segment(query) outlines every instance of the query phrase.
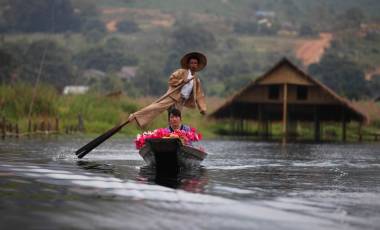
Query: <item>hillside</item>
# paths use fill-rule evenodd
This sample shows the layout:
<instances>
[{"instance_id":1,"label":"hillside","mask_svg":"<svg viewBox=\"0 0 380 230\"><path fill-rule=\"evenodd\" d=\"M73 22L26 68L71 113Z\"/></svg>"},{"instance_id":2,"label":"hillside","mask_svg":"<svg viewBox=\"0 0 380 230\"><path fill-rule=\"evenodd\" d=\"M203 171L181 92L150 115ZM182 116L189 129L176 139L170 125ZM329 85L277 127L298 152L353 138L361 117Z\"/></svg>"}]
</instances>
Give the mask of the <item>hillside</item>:
<instances>
[{"instance_id":1,"label":"hillside","mask_svg":"<svg viewBox=\"0 0 380 230\"><path fill-rule=\"evenodd\" d=\"M28 8L23 7L23 0L0 0L0 4L8 3L0 11L0 29L3 30L0 48L0 57L13 61L1 76L3 82L21 80L33 83L42 60L44 47L49 47L45 68L41 80L45 83L51 84L61 90L67 84L81 84L90 85L91 89L104 93L121 90L131 97L148 96L157 96L165 92L168 73L179 67L178 61L184 53L194 50L202 51L208 56L209 64L201 74L207 81L207 94L211 96L226 97L264 72L284 56L306 69L309 65L317 63L329 53L330 61L342 57L344 62L357 65L357 69L370 75L377 74L380 58L378 32L378 10L380 2L372 0L355 1L351 0L322 1L294 0L197 0L191 1L177 0L147 1L131 0L70 0L75 8L62 1L65 10L58 11L57 18L49 24L49 8L41 8L42 2L51 3L47 0L31 3ZM326 73L321 66L317 68L320 73ZM370 95L366 90L362 96Z\"/></svg>"},{"instance_id":2,"label":"hillside","mask_svg":"<svg viewBox=\"0 0 380 230\"><path fill-rule=\"evenodd\" d=\"M182 0L163 0L159 1L153 0L99 0L93 1L99 9L108 8L124 8L147 9L155 9L167 13L173 14L186 12L190 12L198 14L202 14L215 15L220 17L233 18L237 18L250 15L256 10L265 11L273 11L279 16L281 20L294 21L312 21L316 25L346 11L351 8L359 8L369 18L379 18L378 12L380 7L380 2L376 0L363 0L359 1L353 0L321 0L317 1L303 0L207 0L209 1L197 0L190 1ZM77 1L84 1L82 0L74 0Z\"/></svg>"}]
</instances>

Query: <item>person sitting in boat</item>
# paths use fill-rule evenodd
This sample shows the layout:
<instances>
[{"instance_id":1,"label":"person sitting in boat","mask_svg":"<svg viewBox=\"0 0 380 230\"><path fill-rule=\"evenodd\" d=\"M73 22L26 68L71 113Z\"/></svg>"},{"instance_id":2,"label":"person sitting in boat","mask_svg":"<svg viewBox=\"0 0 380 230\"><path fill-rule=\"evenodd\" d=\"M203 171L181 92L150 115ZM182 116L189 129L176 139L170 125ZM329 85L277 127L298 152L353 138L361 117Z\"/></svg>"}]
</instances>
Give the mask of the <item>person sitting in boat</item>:
<instances>
[{"instance_id":1,"label":"person sitting in boat","mask_svg":"<svg viewBox=\"0 0 380 230\"><path fill-rule=\"evenodd\" d=\"M187 132L192 130L191 129L188 125L182 124L181 113L181 112L179 109L173 108L169 111L169 119L168 117L169 126L165 129L168 131L172 133L173 132L176 130L182 130Z\"/></svg>"}]
</instances>

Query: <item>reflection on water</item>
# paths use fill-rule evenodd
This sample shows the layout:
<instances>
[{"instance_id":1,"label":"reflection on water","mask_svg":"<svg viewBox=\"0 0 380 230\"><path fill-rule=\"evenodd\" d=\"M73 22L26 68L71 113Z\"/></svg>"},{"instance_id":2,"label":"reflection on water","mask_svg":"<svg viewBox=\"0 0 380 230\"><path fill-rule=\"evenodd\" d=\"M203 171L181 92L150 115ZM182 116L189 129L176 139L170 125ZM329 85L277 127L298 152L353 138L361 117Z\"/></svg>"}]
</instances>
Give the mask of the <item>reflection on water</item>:
<instances>
[{"instance_id":1,"label":"reflection on water","mask_svg":"<svg viewBox=\"0 0 380 230\"><path fill-rule=\"evenodd\" d=\"M136 180L143 182L152 183L175 189L181 189L185 191L196 193L204 193L204 188L207 184L208 180L207 175L207 170L203 167L199 167L191 169L182 169L179 173L169 174L162 172L157 172L155 168L147 166L140 167L139 175Z\"/></svg>"},{"instance_id":2,"label":"reflection on water","mask_svg":"<svg viewBox=\"0 0 380 230\"><path fill-rule=\"evenodd\" d=\"M348 145L334 144L319 145L307 144L289 144L285 150L279 144L235 141L206 141L202 143L209 154L202 167L185 171L172 175L157 173L153 168L145 167L130 140L113 139L81 160L76 159L73 153L76 147L87 141L61 139L51 140L12 140L8 142L0 142L0 224L1 228L9 229L30 227L36 229L54 226L58 228L87 229L101 228L112 229L303 229L377 229L380 223L380 146L376 144L352 144Z\"/></svg>"},{"instance_id":3,"label":"reflection on water","mask_svg":"<svg viewBox=\"0 0 380 230\"><path fill-rule=\"evenodd\" d=\"M136 177L136 181L147 184L155 184L175 189L181 189L185 191L196 193L204 193L204 188L208 181L207 174L207 169L203 167L198 167L191 169L183 169L177 173L171 173L156 171L155 167L146 166L142 166L139 170L138 176ZM114 165L108 164L104 164L92 161L84 161L80 160L75 163L80 167L85 170L92 172L96 172L115 175L117 174L117 172Z\"/></svg>"},{"instance_id":4,"label":"reflection on water","mask_svg":"<svg viewBox=\"0 0 380 230\"><path fill-rule=\"evenodd\" d=\"M110 164L103 164L95 162L79 160L76 163L79 167L92 172L96 172L108 174L115 174L115 166L114 166Z\"/></svg>"}]
</instances>

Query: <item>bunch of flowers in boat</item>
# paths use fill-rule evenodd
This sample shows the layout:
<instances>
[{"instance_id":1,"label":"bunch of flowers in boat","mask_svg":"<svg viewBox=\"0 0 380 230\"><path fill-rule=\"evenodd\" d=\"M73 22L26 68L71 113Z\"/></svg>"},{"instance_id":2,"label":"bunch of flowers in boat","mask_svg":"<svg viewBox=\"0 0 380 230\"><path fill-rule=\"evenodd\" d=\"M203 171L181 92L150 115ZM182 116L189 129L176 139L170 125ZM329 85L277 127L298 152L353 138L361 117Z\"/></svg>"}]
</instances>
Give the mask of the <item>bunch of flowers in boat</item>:
<instances>
[{"instance_id":1,"label":"bunch of flowers in boat","mask_svg":"<svg viewBox=\"0 0 380 230\"><path fill-rule=\"evenodd\" d=\"M142 148L145 145L146 139L155 138L177 138L181 140L181 141L184 145L188 145L192 143L193 142L199 141L203 138L202 137L201 133L197 133L195 128L190 128L190 131L178 130L173 131L175 132L171 132L167 129L163 128L162 128L157 129L152 131L148 131L141 134L138 134L135 140L134 141L135 145L138 150Z\"/></svg>"}]
</instances>

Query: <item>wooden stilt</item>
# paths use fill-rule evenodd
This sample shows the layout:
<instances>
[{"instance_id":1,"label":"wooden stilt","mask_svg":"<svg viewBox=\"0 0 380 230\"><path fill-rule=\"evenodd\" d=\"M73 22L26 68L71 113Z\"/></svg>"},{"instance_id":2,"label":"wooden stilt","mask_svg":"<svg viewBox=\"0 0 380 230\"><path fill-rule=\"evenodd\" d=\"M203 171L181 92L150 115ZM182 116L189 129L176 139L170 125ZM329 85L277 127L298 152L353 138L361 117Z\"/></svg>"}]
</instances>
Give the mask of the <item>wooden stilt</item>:
<instances>
[{"instance_id":1,"label":"wooden stilt","mask_svg":"<svg viewBox=\"0 0 380 230\"><path fill-rule=\"evenodd\" d=\"M84 132L85 127L84 126L84 120L82 114L78 114L78 123L77 130L81 132Z\"/></svg>"},{"instance_id":2,"label":"wooden stilt","mask_svg":"<svg viewBox=\"0 0 380 230\"><path fill-rule=\"evenodd\" d=\"M268 121L268 139L271 139L272 137L272 122L270 121Z\"/></svg>"},{"instance_id":3,"label":"wooden stilt","mask_svg":"<svg viewBox=\"0 0 380 230\"><path fill-rule=\"evenodd\" d=\"M58 132L59 132L59 120L58 116L55 120L55 131Z\"/></svg>"},{"instance_id":4,"label":"wooden stilt","mask_svg":"<svg viewBox=\"0 0 380 230\"><path fill-rule=\"evenodd\" d=\"M361 142L362 140L362 127L363 123L361 122L359 122L358 133L358 141Z\"/></svg>"},{"instance_id":5,"label":"wooden stilt","mask_svg":"<svg viewBox=\"0 0 380 230\"><path fill-rule=\"evenodd\" d=\"M2 118L1 127L1 133L2 139L5 139L6 133L6 121L4 117Z\"/></svg>"},{"instance_id":6,"label":"wooden stilt","mask_svg":"<svg viewBox=\"0 0 380 230\"><path fill-rule=\"evenodd\" d=\"M287 83L285 83L283 89L283 122L282 120L283 125L282 130L283 132L282 143L285 144L287 143L287 125L288 121L287 114L287 104L288 90Z\"/></svg>"},{"instance_id":7,"label":"wooden stilt","mask_svg":"<svg viewBox=\"0 0 380 230\"><path fill-rule=\"evenodd\" d=\"M19 127L17 123L15 125L15 132L16 138L19 138Z\"/></svg>"},{"instance_id":8,"label":"wooden stilt","mask_svg":"<svg viewBox=\"0 0 380 230\"><path fill-rule=\"evenodd\" d=\"M263 126L262 121L263 123L262 118L262 107L259 103L258 108L258 132L257 132L259 137L262 138L263 136L263 129L262 131L263 127L262 129Z\"/></svg>"},{"instance_id":9,"label":"wooden stilt","mask_svg":"<svg viewBox=\"0 0 380 230\"><path fill-rule=\"evenodd\" d=\"M318 142L321 140L321 131L319 115L318 107L316 105L314 108L314 139L317 143Z\"/></svg>"},{"instance_id":10,"label":"wooden stilt","mask_svg":"<svg viewBox=\"0 0 380 230\"><path fill-rule=\"evenodd\" d=\"M267 140L269 135L268 132L268 120L264 120L262 123L263 127L263 136L265 140Z\"/></svg>"},{"instance_id":11,"label":"wooden stilt","mask_svg":"<svg viewBox=\"0 0 380 230\"><path fill-rule=\"evenodd\" d=\"M32 131L32 124L31 119L28 119L28 134L29 136Z\"/></svg>"},{"instance_id":12,"label":"wooden stilt","mask_svg":"<svg viewBox=\"0 0 380 230\"><path fill-rule=\"evenodd\" d=\"M345 110L346 109L342 108L342 141L345 142L346 140L346 124L347 122L346 121Z\"/></svg>"},{"instance_id":13,"label":"wooden stilt","mask_svg":"<svg viewBox=\"0 0 380 230\"><path fill-rule=\"evenodd\" d=\"M45 131L45 121L42 121L40 124L40 131Z\"/></svg>"}]
</instances>

